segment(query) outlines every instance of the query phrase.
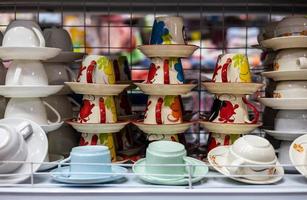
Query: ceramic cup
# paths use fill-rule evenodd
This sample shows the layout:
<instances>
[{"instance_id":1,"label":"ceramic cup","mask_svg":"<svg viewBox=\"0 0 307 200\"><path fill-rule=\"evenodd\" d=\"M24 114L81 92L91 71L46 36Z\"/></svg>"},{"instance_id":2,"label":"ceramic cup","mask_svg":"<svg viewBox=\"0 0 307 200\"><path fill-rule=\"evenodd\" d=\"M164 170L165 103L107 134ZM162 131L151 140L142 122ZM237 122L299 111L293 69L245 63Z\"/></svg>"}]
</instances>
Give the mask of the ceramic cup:
<instances>
[{"instance_id":1,"label":"ceramic cup","mask_svg":"<svg viewBox=\"0 0 307 200\"><path fill-rule=\"evenodd\" d=\"M12 85L10 86L19 85L35 85L44 86L48 85L48 78L42 63L40 61L28 60L14 60L10 65L8 68L6 77L5 82L6 85Z\"/></svg>"},{"instance_id":2,"label":"ceramic cup","mask_svg":"<svg viewBox=\"0 0 307 200\"><path fill-rule=\"evenodd\" d=\"M48 28L44 29L43 34L46 42L46 46L48 47L52 47L61 49L63 51L73 51L73 46L71 38L69 34L66 30L62 28L52 27L53 28Z\"/></svg>"},{"instance_id":3,"label":"ceramic cup","mask_svg":"<svg viewBox=\"0 0 307 200\"><path fill-rule=\"evenodd\" d=\"M283 36L303 35L307 35L307 17L305 16L301 16L295 15L293 16L288 16L284 18L278 23L276 27L275 34L276 37Z\"/></svg>"},{"instance_id":4,"label":"ceramic cup","mask_svg":"<svg viewBox=\"0 0 307 200\"><path fill-rule=\"evenodd\" d=\"M44 68L45 68L48 79L48 83L51 85L63 85L65 81L66 82L70 82L75 80L76 76L75 72L66 64L62 63L44 63Z\"/></svg>"},{"instance_id":5,"label":"ceramic cup","mask_svg":"<svg viewBox=\"0 0 307 200\"><path fill-rule=\"evenodd\" d=\"M4 118L23 118L28 119L40 125L46 125L55 123L59 123L61 121L61 117L58 111L45 101L44 101L39 98L11 98L8 103L5 111ZM46 107L54 112L54 113L57 117L56 121L52 122L47 118L47 114Z\"/></svg>"},{"instance_id":6,"label":"ceramic cup","mask_svg":"<svg viewBox=\"0 0 307 200\"><path fill-rule=\"evenodd\" d=\"M275 151L273 147L269 142L269 141L261 137L253 135L245 135L235 141L233 145L230 146L229 152L227 158L227 165L229 165L228 169L231 175L240 175L245 176L246 179L255 180L266 180L272 177L269 175L274 175L276 168L268 165L275 165L277 161L277 159L275 155ZM265 166L267 165L270 167Z\"/></svg>"},{"instance_id":7,"label":"ceramic cup","mask_svg":"<svg viewBox=\"0 0 307 200\"><path fill-rule=\"evenodd\" d=\"M3 161L25 161L26 158L28 153L27 145L25 141L25 140L28 136L32 134L33 131L30 123L26 122L22 122L24 123L17 124L13 127L8 125L4 123L0 123L0 160ZM23 164L21 163L0 163L0 174L13 172L15 170Z\"/></svg>"},{"instance_id":8,"label":"ceramic cup","mask_svg":"<svg viewBox=\"0 0 307 200\"><path fill-rule=\"evenodd\" d=\"M216 95L216 99L214 101L212 108L211 115L209 119L209 121L220 123L251 123L253 124L258 122L259 118L259 112L255 106L246 99L245 95L236 95L225 94L217 96ZM254 114L254 120L250 121L248 112L248 108L250 108Z\"/></svg>"},{"instance_id":9,"label":"ceramic cup","mask_svg":"<svg viewBox=\"0 0 307 200\"><path fill-rule=\"evenodd\" d=\"M160 58L156 57L151 59L151 62L146 83L152 84L180 84L184 83L184 76L183 69L180 58Z\"/></svg>"},{"instance_id":10,"label":"ceramic cup","mask_svg":"<svg viewBox=\"0 0 307 200\"><path fill-rule=\"evenodd\" d=\"M257 38L259 43L263 41L263 40L270 39L274 37L276 27L279 22L280 21L273 21L275 22L270 22L265 25L261 30Z\"/></svg>"},{"instance_id":11,"label":"ceramic cup","mask_svg":"<svg viewBox=\"0 0 307 200\"><path fill-rule=\"evenodd\" d=\"M280 81L282 82L278 82L276 88L273 93L273 97L276 98L307 98L307 81Z\"/></svg>"},{"instance_id":12,"label":"ceramic cup","mask_svg":"<svg viewBox=\"0 0 307 200\"><path fill-rule=\"evenodd\" d=\"M306 132L307 130L307 111L305 110L279 110L276 115L275 120L274 129L278 131L287 131L296 132L294 131L301 132Z\"/></svg>"},{"instance_id":13,"label":"ceramic cup","mask_svg":"<svg viewBox=\"0 0 307 200\"><path fill-rule=\"evenodd\" d=\"M2 46L7 47L45 47L45 40L43 36L42 32L39 26L36 22L28 20L14 20L9 24L4 34L3 43L2 41Z\"/></svg>"},{"instance_id":14,"label":"ceramic cup","mask_svg":"<svg viewBox=\"0 0 307 200\"><path fill-rule=\"evenodd\" d=\"M126 56L118 56L118 57L112 60L113 64L114 71L115 75L115 78L116 82L125 81L131 81L131 72L130 70L128 61Z\"/></svg>"},{"instance_id":15,"label":"ceramic cup","mask_svg":"<svg viewBox=\"0 0 307 200\"><path fill-rule=\"evenodd\" d=\"M147 106L145 111L144 122L146 124L176 124L181 123L183 122L182 113L182 104L180 98L180 96L150 96L148 97Z\"/></svg>"},{"instance_id":16,"label":"ceramic cup","mask_svg":"<svg viewBox=\"0 0 307 200\"><path fill-rule=\"evenodd\" d=\"M108 148L109 147L97 145L95 146L84 146L74 147L71 152L69 157L60 162L59 167L64 163L69 161L70 163L69 165L70 173L66 175L72 178L88 178L100 176L109 176L111 175L101 174L98 173L111 173L111 166L109 165L111 162L110 152Z\"/></svg>"},{"instance_id":17,"label":"ceramic cup","mask_svg":"<svg viewBox=\"0 0 307 200\"><path fill-rule=\"evenodd\" d=\"M233 144L240 136L241 135L232 134L230 135L226 134L214 133L210 133L207 146L208 150L208 152L217 147L223 145L221 146L225 146Z\"/></svg>"},{"instance_id":18,"label":"ceramic cup","mask_svg":"<svg viewBox=\"0 0 307 200\"><path fill-rule=\"evenodd\" d=\"M90 83L109 84L114 84L115 82L115 74L112 63L107 57L99 55L88 55L83 58L82 64L79 70L79 73L77 78L77 82L86 83Z\"/></svg>"},{"instance_id":19,"label":"ceramic cup","mask_svg":"<svg viewBox=\"0 0 307 200\"><path fill-rule=\"evenodd\" d=\"M149 144L148 148L146 150L146 161L145 172L148 174L155 174L154 177L159 177L165 179L180 179L183 175L188 173L189 168L184 165L187 161L185 159L187 153L183 145L177 142L167 141L157 141ZM178 175L176 176L164 176L166 175ZM183 166L170 166L172 165L181 165ZM160 166L164 164L166 166Z\"/></svg>"},{"instance_id":20,"label":"ceramic cup","mask_svg":"<svg viewBox=\"0 0 307 200\"><path fill-rule=\"evenodd\" d=\"M117 122L116 108L113 96L100 96L88 95L84 95L83 97L83 101L78 117L78 122L81 123L113 123Z\"/></svg>"},{"instance_id":21,"label":"ceramic cup","mask_svg":"<svg viewBox=\"0 0 307 200\"><path fill-rule=\"evenodd\" d=\"M186 44L186 37L185 30L182 17L172 16L164 16L160 17L156 17L152 29L150 44L159 44L157 45L164 44Z\"/></svg>"},{"instance_id":22,"label":"ceramic cup","mask_svg":"<svg viewBox=\"0 0 307 200\"><path fill-rule=\"evenodd\" d=\"M249 67L249 63L247 58L245 55L232 53L233 54L223 54L219 56L218 57L214 72L212 79L213 82L251 82L251 75Z\"/></svg>"},{"instance_id":23,"label":"ceramic cup","mask_svg":"<svg viewBox=\"0 0 307 200\"><path fill-rule=\"evenodd\" d=\"M287 71L306 70L307 68L307 49L285 49L287 50L283 50L279 51L275 58L273 65L275 71Z\"/></svg>"}]
</instances>

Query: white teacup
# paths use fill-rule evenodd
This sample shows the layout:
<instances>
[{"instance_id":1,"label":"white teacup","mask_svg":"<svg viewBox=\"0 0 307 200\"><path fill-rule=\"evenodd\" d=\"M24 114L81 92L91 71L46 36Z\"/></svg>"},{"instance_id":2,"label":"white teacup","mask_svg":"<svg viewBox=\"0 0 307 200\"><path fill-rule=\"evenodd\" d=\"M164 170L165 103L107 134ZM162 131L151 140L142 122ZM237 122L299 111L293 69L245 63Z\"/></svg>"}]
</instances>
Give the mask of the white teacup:
<instances>
[{"instance_id":1,"label":"white teacup","mask_svg":"<svg viewBox=\"0 0 307 200\"><path fill-rule=\"evenodd\" d=\"M25 140L28 136L32 134L33 131L30 123L25 121L25 122L16 125L15 127L9 126L4 123L0 123L0 160L3 161L23 161L26 159L28 152L27 145L25 141ZM4 173L8 173L12 172L22 165L22 163L0 163L0 174Z\"/></svg>"},{"instance_id":2,"label":"white teacup","mask_svg":"<svg viewBox=\"0 0 307 200\"><path fill-rule=\"evenodd\" d=\"M296 132L294 131L301 132L306 132L307 130L307 110L279 110L276 116L275 121L274 129L278 131L287 131Z\"/></svg>"},{"instance_id":3,"label":"white teacup","mask_svg":"<svg viewBox=\"0 0 307 200\"><path fill-rule=\"evenodd\" d=\"M307 49L285 49L287 50L283 50L279 51L275 58L273 65L275 71L289 71L302 70L306 70L307 68Z\"/></svg>"},{"instance_id":4,"label":"white teacup","mask_svg":"<svg viewBox=\"0 0 307 200\"><path fill-rule=\"evenodd\" d=\"M302 35L307 35L307 17L305 16L301 16L295 15L293 16L288 16L284 18L278 23L276 27L275 34L276 37L283 36Z\"/></svg>"},{"instance_id":5,"label":"white teacup","mask_svg":"<svg viewBox=\"0 0 307 200\"><path fill-rule=\"evenodd\" d=\"M42 63L40 61L28 60L14 60L10 65L7 72L5 83L7 85L15 86L16 85L38 85L43 86L48 85L48 78Z\"/></svg>"},{"instance_id":6,"label":"white teacup","mask_svg":"<svg viewBox=\"0 0 307 200\"><path fill-rule=\"evenodd\" d=\"M276 88L273 93L273 97L276 98L307 98L307 81L280 81L282 82L278 82Z\"/></svg>"},{"instance_id":7,"label":"white teacup","mask_svg":"<svg viewBox=\"0 0 307 200\"><path fill-rule=\"evenodd\" d=\"M69 66L63 63L44 63L44 65L47 75L49 84L52 85L63 85L65 81L66 82L74 81L76 76L76 75Z\"/></svg>"},{"instance_id":8,"label":"white teacup","mask_svg":"<svg viewBox=\"0 0 307 200\"><path fill-rule=\"evenodd\" d=\"M45 41L41 30L39 26L36 22L28 20L13 20L8 26L5 32L2 44L2 46L7 47L45 47Z\"/></svg>"},{"instance_id":9,"label":"white teacup","mask_svg":"<svg viewBox=\"0 0 307 200\"><path fill-rule=\"evenodd\" d=\"M73 46L71 38L69 34L66 30L62 28L53 27L51 28L44 29L43 34L46 42L46 46L48 47L52 47L61 49L63 51L73 51Z\"/></svg>"},{"instance_id":10,"label":"white teacup","mask_svg":"<svg viewBox=\"0 0 307 200\"><path fill-rule=\"evenodd\" d=\"M40 125L46 125L55 123L59 123L61 121L61 117L58 111L49 104L47 102L43 101L39 98L11 98L8 103L5 111L4 118L23 118L28 119ZM49 119L48 121L46 107L53 111L56 116L57 116L57 120L55 122L51 122Z\"/></svg>"},{"instance_id":11,"label":"white teacup","mask_svg":"<svg viewBox=\"0 0 307 200\"><path fill-rule=\"evenodd\" d=\"M227 157L227 163L229 172L233 175L241 175L247 179L254 180L266 180L270 178L275 172L275 167L269 166L270 165L276 165L277 159L275 155L275 151L273 147L269 142L269 141L261 137L253 135L245 135L234 142L230 147L229 153Z\"/></svg>"}]
</instances>

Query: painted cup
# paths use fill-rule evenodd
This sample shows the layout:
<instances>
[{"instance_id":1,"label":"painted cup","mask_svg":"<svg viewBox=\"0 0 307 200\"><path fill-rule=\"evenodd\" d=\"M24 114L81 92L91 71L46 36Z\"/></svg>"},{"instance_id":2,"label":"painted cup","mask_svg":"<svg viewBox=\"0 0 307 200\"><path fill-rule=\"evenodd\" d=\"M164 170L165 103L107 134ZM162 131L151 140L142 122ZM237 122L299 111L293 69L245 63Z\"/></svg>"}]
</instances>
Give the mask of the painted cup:
<instances>
[{"instance_id":1,"label":"painted cup","mask_svg":"<svg viewBox=\"0 0 307 200\"><path fill-rule=\"evenodd\" d=\"M182 115L182 105L181 101L180 96L150 96L148 97L147 106L145 111L144 122L146 124L176 124L181 123L183 122Z\"/></svg>"},{"instance_id":2,"label":"painted cup","mask_svg":"<svg viewBox=\"0 0 307 200\"><path fill-rule=\"evenodd\" d=\"M282 82L278 82L276 88L273 93L273 97L276 98L307 98L307 81L280 81Z\"/></svg>"},{"instance_id":3,"label":"painted cup","mask_svg":"<svg viewBox=\"0 0 307 200\"><path fill-rule=\"evenodd\" d=\"M258 122L259 116L259 112L255 106L246 99L245 95L228 95L224 94L216 97L213 104L211 114L209 121L220 123L251 123L253 124ZM248 108L250 108L254 114L254 120L250 121L248 112Z\"/></svg>"},{"instance_id":4,"label":"painted cup","mask_svg":"<svg viewBox=\"0 0 307 200\"><path fill-rule=\"evenodd\" d=\"M184 25L182 17L172 16L167 16L163 17L156 17L155 21L154 22L151 35L150 44L159 44L157 45L164 44L186 44L186 37Z\"/></svg>"},{"instance_id":5,"label":"painted cup","mask_svg":"<svg viewBox=\"0 0 307 200\"><path fill-rule=\"evenodd\" d=\"M100 96L88 95L84 95L83 97L83 101L78 117L78 122L81 123L113 123L117 122L116 106L114 100L113 96Z\"/></svg>"},{"instance_id":6,"label":"painted cup","mask_svg":"<svg viewBox=\"0 0 307 200\"><path fill-rule=\"evenodd\" d=\"M116 82L125 81L131 81L131 72L130 70L128 61L126 56L120 56L114 59L113 60L113 65L115 76Z\"/></svg>"},{"instance_id":7,"label":"painted cup","mask_svg":"<svg viewBox=\"0 0 307 200\"><path fill-rule=\"evenodd\" d=\"M275 36L277 37L284 36L303 35L307 35L307 17L305 16L301 16L295 15L293 16L288 16L284 18L277 24L275 32Z\"/></svg>"},{"instance_id":8,"label":"painted cup","mask_svg":"<svg viewBox=\"0 0 307 200\"><path fill-rule=\"evenodd\" d=\"M157 57L151 59L151 62L146 83L153 84L180 84L184 83L184 76L183 69L180 58L161 58Z\"/></svg>"},{"instance_id":9,"label":"painted cup","mask_svg":"<svg viewBox=\"0 0 307 200\"><path fill-rule=\"evenodd\" d=\"M73 51L73 46L71 38L69 34L65 29L61 28L51 27L53 28L48 28L44 29L43 34L46 42L46 46L49 47L59 48L63 51Z\"/></svg>"},{"instance_id":10,"label":"painted cup","mask_svg":"<svg viewBox=\"0 0 307 200\"><path fill-rule=\"evenodd\" d=\"M212 79L212 82L251 82L251 76L248 59L245 55L241 54L236 54L232 53L234 54L223 54L219 56L218 57L216 65L214 71Z\"/></svg>"},{"instance_id":11,"label":"painted cup","mask_svg":"<svg viewBox=\"0 0 307 200\"><path fill-rule=\"evenodd\" d=\"M222 145L223 146L230 145L234 143L240 136L240 135L231 134L231 135L226 134L214 133L210 133L208 141L208 152L217 147Z\"/></svg>"},{"instance_id":12,"label":"painted cup","mask_svg":"<svg viewBox=\"0 0 307 200\"><path fill-rule=\"evenodd\" d=\"M305 49L287 49L279 51L275 58L273 65L274 69L274 71L289 71L302 70L306 70L307 68L307 50Z\"/></svg>"}]
</instances>

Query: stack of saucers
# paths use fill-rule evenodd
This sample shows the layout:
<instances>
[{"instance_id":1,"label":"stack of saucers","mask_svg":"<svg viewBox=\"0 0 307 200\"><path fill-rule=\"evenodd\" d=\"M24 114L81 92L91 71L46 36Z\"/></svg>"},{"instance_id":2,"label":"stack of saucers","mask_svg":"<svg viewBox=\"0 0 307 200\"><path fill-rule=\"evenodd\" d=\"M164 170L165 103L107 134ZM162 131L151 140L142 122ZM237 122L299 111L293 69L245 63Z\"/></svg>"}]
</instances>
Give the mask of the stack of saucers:
<instances>
[{"instance_id":1,"label":"stack of saucers","mask_svg":"<svg viewBox=\"0 0 307 200\"><path fill-rule=\"evenodd\" d=\"M181 62L181 57L189 57L198 47L194 45L187 45L185 39L185 33L183 21L182 17L175 17L167 16L165 17L158 17L155 19L151 34L150 45L143 45L138 48L147 56L151 58L151 63L149 68L148 77L146 81L142 83L135 83L144 93L150 95L147 102L147 107L145 111L145 116L144 121L138 121L133 123L145 133L148 134L148 140L173 140L178 141L177 134L181 133L187 130L192 123L183 121L182 110L181 95L189 92L197 85L193 84L185 84L183 69Z\"/></svg>"},{"instance_id":2,"label":"stack of saucers","mask_svg":"<svg viewBox=\"0 0 307 200\"><path fill-rule=\"evenodd\" d=\"M118 121L117 117L116 106L114 99L114 97L120 93L130 85L128 84L116 84L115 74L112 62L107 57L99 55L86 55L83 59L76 82L65 82L75 93L83 94L83 102L77 118L65 121L78 131L82 133L80 145L104 145L109 147L112 157L112 161L116 160L115 148L112 133L117 133L130 121Z\"/></svg>"},{"instance_id":3,"label":"stack of saucers","mask_svg":"<svg viewBox=\"0 0 307 200\"><path fill-rule=\"evenodd\" d=\"M264 85L251 82L251 77L248 60L246 56L242 54L221 54L218 58L213 77L211 82L204 82L203 85L208 91L216 95L212 108L211 115L207 121L200 121L201 125L211 133L209 144L209 151L219 145L231 145L240 135L249 133L261 125L258 121L259 113L256 107L246 99L246 95L254 93ZM249 109L253 112L254 118L250 121L249 114Z\"/></svg>"}]
</instances>

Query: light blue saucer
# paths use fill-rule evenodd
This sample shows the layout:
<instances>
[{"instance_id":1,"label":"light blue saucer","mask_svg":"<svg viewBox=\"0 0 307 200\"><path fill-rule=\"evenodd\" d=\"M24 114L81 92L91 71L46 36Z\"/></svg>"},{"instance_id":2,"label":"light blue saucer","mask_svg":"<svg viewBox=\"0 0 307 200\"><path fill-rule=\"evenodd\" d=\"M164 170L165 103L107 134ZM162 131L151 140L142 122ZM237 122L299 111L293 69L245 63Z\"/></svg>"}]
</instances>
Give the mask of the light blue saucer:
<instances>
[{"instance_id":1,"label":"light blue saucer","mask_svg":"<svg viewBox=\"0 0 307 200\"><path fill-rule=\"evenodd\" d=\"M116 181L120 179L124 178L124 173L127 173L127 169L123 167L117 166L112 166L112 172L115 173L119 173L121 174L107 175L98 175L94 177L86 178L79 177L77 178L72 178L66 175L70 174L69 173L69 166L67 166L63 167L57 168L52 171L52 178L56 181L64 183L77 184L87 184L104 183L109 182Z\"/></svg>"}]
</instances>

